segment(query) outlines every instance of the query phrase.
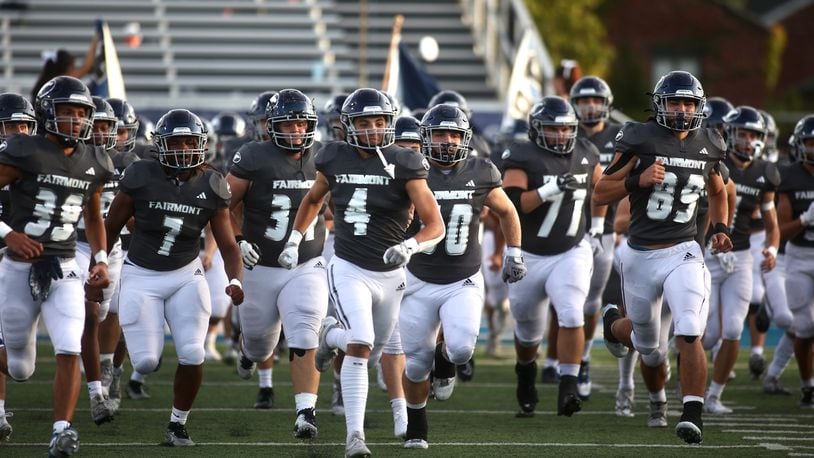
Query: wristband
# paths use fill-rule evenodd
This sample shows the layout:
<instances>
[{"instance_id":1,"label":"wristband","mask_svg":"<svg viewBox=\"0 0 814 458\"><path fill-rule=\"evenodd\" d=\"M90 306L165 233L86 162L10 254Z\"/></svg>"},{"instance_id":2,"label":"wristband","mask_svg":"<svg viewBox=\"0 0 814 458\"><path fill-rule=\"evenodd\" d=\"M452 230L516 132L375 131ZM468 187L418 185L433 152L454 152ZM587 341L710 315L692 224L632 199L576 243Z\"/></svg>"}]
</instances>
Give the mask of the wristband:
<instances>
[{"instance_id":1,"label":"wristband","mask_svg":"<svg viewBox=\"0 0 814 458\"><path fill-rule=\"evenodd\" d=\"M770 253L776 258L778 254L778 250L777 247L771 246L766 247L766 249L769 253Z\"/></svg>"},{"instance_id":2,"label":"wristband","mask_svg":"<svg viewBox=\"0 0 814 458\"><path fill-rule=\"evenodd\" d=\"M242 241L246 239L244 237L241 233L240 235L235 235L235 239L238 244Z\"/></svg>"},{"instance_id":3,"label":"wristband","mask_svg":"<svg viewBox=\"0 0 814 458\"><path fill-rule=\"evenodd\" d=\"M626 178L624 182L625 189L630 193L641 188L640 184L639 186L640 175L631 175Z\"/></svg>"},{"instance_id":4,"label":"wristband","mask_svg":"<svg viewBox=\"0 0 814 458\"><path fill-rule=\"evenodd\" d=\"M299 245L303 238L303 234L300 232L296 230L292 230L287 243L294 244L294 245L299 246Z\"/></svg>"},{"instance_id":5,"label":"wristband","mask_svg":"<svg viewBox=\"0 0 814 458\"><path fill-rule=\"evenodd\" d=\"M13 231L13 230L9 225L4 222L0 221L0 239L5 239L5 238L9 233Z\"/></svg>"},{"instance_id":6,"label":"wristband","mask_svg":"<svg viewBox=\"0 0 814 458\"><path fill-rule=\"evenodd\" d=\"M724 223L715 223L713 226L713 234L722 233L728 236L729 236L729 231L727 227Z\"/></svg>"},{"instance_id":7,"label":"wristband","mask_svg":"<svg viewBox=\"0 0 814 458\"><path fill-rule=\"evenodd\" d=\"M592 234L596 233L600 233L604 232L605 217L603 216L591 217L591 226L589 230Z\"/></svg>"},{"instance_id":8,"label":"wristband","mask_svg":"<svg viewBox=\"0 0 814 458\"><path fill-rule=\"evenodd\" d=\"M237 287L242 289L242 285L241 281L235 278L234 278L229 281L229 285L232 286L237 286Z\"/></svg>"},{"instance_id":9,"label":"wristband","mask_svg":"<svg viewBox=\"0 0 814 458\"><path fill-rule=\"evenodd\" d=\"M510 246L506 248L505 253L504 253L506 257L518 257L522 255L521 250L521 248L516 246Z\"/></svg>"},{"instance_id":10,"label":"wristband","mask_svg":"<svg viewBox=\"0 0 814 458\"><path fill-rule=\"evenodd\" d=\"M99 264L104 263L104 264L108 264L108 255L106 251L104 250L100 250L95 253L94 258L95 263Z\"/></svg>"},{"instance_id":11,"label":"wristband","mask_svg":"<svg viewBox=\"0 0 814 458\"><path fill-rule=\"evenodd\" d=\"M767 212L775 208L774 201L768 201L770 202L765 202L761 205L761 209L763 212Z\"/></svg>"}]
</instances>

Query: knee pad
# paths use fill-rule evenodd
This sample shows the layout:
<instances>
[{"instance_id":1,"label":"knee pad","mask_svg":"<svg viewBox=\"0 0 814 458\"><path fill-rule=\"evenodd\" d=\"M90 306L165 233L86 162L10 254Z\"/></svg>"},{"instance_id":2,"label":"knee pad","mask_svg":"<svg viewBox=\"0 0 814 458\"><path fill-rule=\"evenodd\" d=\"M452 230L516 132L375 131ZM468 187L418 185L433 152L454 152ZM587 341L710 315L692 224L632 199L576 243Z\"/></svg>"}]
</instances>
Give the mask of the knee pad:
<instances>
[{"instance_id":1,"label":"knee pad","mask_svg":"<svg viewBox=\"0 0 814 458\"><path fill-rule=\"evenodd\" d=\"M264 339L247 339L244 333L242 341L242 353L250 360L258 363L264 361L270 357L274 349L271 345L271 342Z\"/></svg>"},{"instance_id":2,"label":"knee pad","mask_svg":"<svg viewBox=\"0 0 814 458\"><path fill-rule=\"evenodd\" d=\"M739 341L743 331L744 326L742 320L738 324L732 323L723 326L721 338L729 340ZM685 336L685 342L692 343L695 339L694 337L692 341L688 341L689 336Z\"/></svg>"},{"instance_id":3,"label":"knee pad","mask_svg":"<svg viewBox=\"0 0 814 458\"><path fill-rule=\"evenodd\" d=\"M18 382L25 382L33 375L35 368L35 357L26 358L24 352L15 352L7 348L7 366L10 377Z\"/></svg>"},{"instance_id":4,"label":"knee pad","mask_svg":"<svg viewBox=\"0 0 814 458\"><path fill-rule=\"evenodd\" d=\"M704 333L704 330L706 326L706 320L702 321L698 316L688 315L681 318L675 323L674 330L674 334L678 336L699 336Z\"/></svg>"},{"instance_id":5,"label":"knee pad","mask_svg":"<svg viewBox=\"0 0 814 458\"><path fill-rule=\"evenodd\" d=\"M161 364L161 359L150 356L146 356L148 357L143 357L136 360L132 360L132 363L135 370L141 374L148 374L156 371L160 368Z\"/></svg>"},{"instance_id":6,"label":"knee pad","mask_svg":"<svg viewBox=\"0 0 814 458\"><path fill-rule=\"evenodd\" d=\"M419 383L427 380L429 377L433 361L433 352L421 352L419 353L407 356L405 370L405 375L407 379L414 383Z\"/></svg>"},{"instance_id":7,"label":"knee pad","mask_svg":"<svg viewBox=\"0 0 814 458\"><path fill-rule=\"evenodd\" d=\"M183 344L178 350L178 360L179 364L183 365L196 366L204 363L205 353L204 347L198 342L194 343Z\"/></svg>"},{"instance_id":8,"label":"knee pad","mask_svg":"<svg viewBox=\"0 0 814 458\"><path fill-rule=\"evenodd\" d=\"M515 333L515 341L520 347L527 348L534 348L538 347L541 343L542 339L531 341L525 341L521 340Z\"/></svg>"},{"instance_id":9,"label":"knee pad","mask_svg":"<svg viewBox=\"0 0 814 458\"><path fill-rule=\"evenodd\" d=\"M775 323L781 330L787 331L791 329L794 320L792 314L789 312L785 312L781 313L777 313L772 317Z\"/></svg>"},{"instance_id":10,"label":"knee pad","mask_svg":"<svg viewBox=\"0 0 814 458\"><path fill-rule=\"evenodd\" d=\"M557 310L558 323L561 328L576 328L584 326L584 316L583 309L570 308L566 310L560 309Z\"/></svg>"},{"instance_id":11,"label":"knee pad","mask_svg":"<svg viewBox=\"0 0 814 458\"><path fill-rule=\"evenodd\" d=\"M667 357L666 352L657 349L646 355L642 354L641 358L643 363L649 367L657 367L664 363Z\"/></svg>"},{"instance_id":12,"label":"knee pad","mask_svg":"<svg viewBox=\"0 0 814 458\"><path fill-rule=\"evenodd\" d=\"M474 346L463 346L452 348L447 342L446 353L447 351L447 356L450 362L457 365L465 364L472 356L474 352Z\"/></svg>"},{"instance_id":13,"label":"knee pad","mask_svg":"<svg viewBox=\"0 0 814 458\"><path fill-rule=\"evenodd\" d=\"M601 297L597 297L599 298L589 300L584 304L583 311L583 315L588 316L592 316L596 314L600 310L602 301Z\"/></svg>"}]
</instances>

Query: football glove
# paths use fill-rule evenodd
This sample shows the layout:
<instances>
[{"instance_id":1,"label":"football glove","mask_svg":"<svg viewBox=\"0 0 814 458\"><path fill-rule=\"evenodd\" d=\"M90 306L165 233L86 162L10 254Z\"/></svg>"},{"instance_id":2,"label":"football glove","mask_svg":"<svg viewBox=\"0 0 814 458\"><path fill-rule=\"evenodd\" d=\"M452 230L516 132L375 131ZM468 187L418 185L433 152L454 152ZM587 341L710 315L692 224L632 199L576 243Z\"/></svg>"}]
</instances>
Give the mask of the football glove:
<instances>
[{"instance_id":1,"label":"football glove","mask_svg":"<svg viewBox=\"0 0 814 458\"><path fill-rule=\"evenodd\" d=\"M527 273L527 269L524 263L519 247L507 247L503 264L502 277L503 282L513 283L522 279Z\"/></svg>"},{"instance_id":2,"label":"football glove","mask_svg":"<svg viewBox=\"0 0 814 458\"><path fill-rule=\"evenodd\" d=\"M551 197L569 190L576 190L578 187L578 183L576 177L568 171L555 179L557 180L551 180L547 183L536 189L540 199L544 201Z\"/></svg>"},{"instance_id":3,"label":"football glove","mask_svg":"<svg viewBox=\"0 0 814 458\"><path fill-rule=\"evenodd\" d=\"M715 255L724 271L727 273L731 273L735 270L736 264L736 257L734 253L730 252L723 253L719 252L715 254Z\"/></svg>"},{"instance_id":4,"label":"football glove","mask_svg":"<svg viewBox=\"0 0 814 458\"><path fill-rule=\"evenodd\" d=\"M383 256L384 263L390 265L404 265L408 263L412 255L417 251L418 251L419 245L415 238L411 238L402 242L387 249Z\"/></svg>"},{"instance_id":5,"label":"football glove","mask_svg":"<svg viewBox=\"0 0 814 458\"><path fill-rule=\"evenodd\" d=\"M799 218L801 222L804 227L809 227L814 225L814 202L812 202L806 211L802 213Z\"/></svg>"},{"instance_id":6,"label":"football glove","mask_svg":"<svg viewBox=\"0 0 814 458\"><path fill-rule=\"evenodd\" d=\"M298 253L299 245L304 235L297 230L293 230L283 250L278 257L279 264L283 267L290 270L294 268L298 265Z\"/></svg>"},{"instance_id":7,"label":"football glove","mask_svg":"<svg viewBox=\"0 0 814 458\"><path fill-rule=\"evenodd\" d=\"M244 239L239 240L238 244L241 253L242 261L245 267L250 270L257 264L261 256L259 248L257 244L248 241Z\"/></svg>"}]
</instances>

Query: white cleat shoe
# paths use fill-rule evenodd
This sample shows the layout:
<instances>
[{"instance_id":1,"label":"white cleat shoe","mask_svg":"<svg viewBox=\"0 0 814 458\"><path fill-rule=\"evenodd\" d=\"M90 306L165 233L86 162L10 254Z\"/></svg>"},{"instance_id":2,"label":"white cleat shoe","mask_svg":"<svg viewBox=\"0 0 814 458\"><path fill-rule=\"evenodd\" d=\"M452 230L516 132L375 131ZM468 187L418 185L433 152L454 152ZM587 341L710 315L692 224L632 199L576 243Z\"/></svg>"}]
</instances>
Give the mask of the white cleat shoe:
<instances>
[{"instance_id":1,"label":"white cleat shoe","mask_svg":"<svg viewBox=\"0 0 814 458\"><path fill-rule=\"evenodd\" d=\"M428 449L428 442L423 439L410 439L404 442L404 449Z\"/></svg>"},{"instance_id":2,"label":"white cleat shoe","mask_svg":"<svg viewBox=\"0 0 814 458\"><path fill-rule=\"evenodd\" d=\"M650 401L650 409L647 426L653 428L665 428L668 426L667 417L667 402L658 402Z\"/></svg>"},{"instance_id":3,"label":"white cleat shoe","mask_svg":"<svg viewBox=\"0 0 814 458\"><path fill-rule=\"evenodd\" d=\"M319 372L325 372L330 367L333 360L337 353L336 349L329 346L326 340L327 333L334 328L341 328L342 325L333 317L329 316L323 319L319 334L319 344L315 356L315 366Z\"/></svg>"},{"instance_id":4,"label":"white cleat shoe","mask_svg":"<svg viewBox=\"0 0 814 458\"><path fill-rule=\"evenodd\" d=\"M359 431L352 432L351 439L347 442L345 453L346 458L354 457L363 458L367 458L371 457L371 453L367 446L366 446L363 433Z\"/></svg>"},{"instance_id":5,"label":"white cleat shoe","mask_svg":"<svg viewBox=\"0 0 814 458\"><path fill-rule=\"evenodd\" d=\"M205 361L210 362L220 362L223 358L219 351L213 346L205 348Z\"/></svg>"},{"instance_id":6,"label":"white cleat shoe","mask_svg":"<svg viewBox=\"0 0 814 458\"><path fill-rule=\"evenodd\" d=\"M618 358L626 356L630 349L613 337L611 331L610 331L612 323L622 317L618 307L614 304L607 304L601 309L603 321L604 342L609 352Z\"/></svg>"},{"instance_id":7,"label":"white cleat shoe","mask_svg":"<svg viewBox=\"0 0 814 458\"><path fill-rule=\"evenodd\" d=\"M448 400L452 396L454 389L456 378L452 377L453 378L434 378L432 382L432 387L436 400L443 401Z\"/></svg>"},{"instance_id":8,"label":"white cleat shoe","mask_svg":"<svg viewBox=\"0 0 814 458\"><path fill-rule=\"evenodd\" d=\"M375 363L376 369L376 375L377 385L381 391L385 392L387 391L387 387L386 383L384 379L384 375L381 363L381 359Z\"/></svg>"},{"instance_id":9,"label":"white cleat shoe","mask_svg":"<svg viewBox=\"0 0 814 458\"><path fill-rule=\"evenodd\" d=\"M241 350L239 353L240 357L238 359L236 363L236 367L237 373L240 378L244 380L250 380L256 369L256 363L250 360Z\"/></svg>"},{"instance_id":10,"label":"white cleat shoe","mask_svg":"<svg viewBox=\"0 0 814 458\"><path fill-rule=\"evenodd\" d=\"M623 417L634 417L633 409L634 397L634 393L632 389L619 389L616 393L615 410L616 416Z\"/></svg>"},{"instance_id":11,"label":"white cleat shoe","mask_svg":"<svg viewBox=\"0 0 814 458\"><path fill-rule=\"evenodd\" d=\"M72 427L67 427L61 433L53 432L49 446L49 457L59 457L70 456L76 453L79 448L79 435L77 430Z\"/></svg>"},{"instance_id":12,"label":"white cleat shoe","mask_svg":"<svg viewBox=\"0 0 814 458\"><path fill-rule=\"evenodd\" d=\"M0 416L0 442L8 441L13 431L13 429L9 422L7 421L7 417L12 417L14 413L8 412Z\"/></svg>"},{"instance_id":13,"label":"white cleat shoe","mask_svg":"<svg viewBox=\"0 0 814 458\"><path fill-rule=\"evenodd\" d=\"M711 414L716 415L721 415L730 414L734 411L732 409L727 407L722 404L717 396L708 396L705 400L704 407L704 411Z\"/></svg>"}]
</instances>

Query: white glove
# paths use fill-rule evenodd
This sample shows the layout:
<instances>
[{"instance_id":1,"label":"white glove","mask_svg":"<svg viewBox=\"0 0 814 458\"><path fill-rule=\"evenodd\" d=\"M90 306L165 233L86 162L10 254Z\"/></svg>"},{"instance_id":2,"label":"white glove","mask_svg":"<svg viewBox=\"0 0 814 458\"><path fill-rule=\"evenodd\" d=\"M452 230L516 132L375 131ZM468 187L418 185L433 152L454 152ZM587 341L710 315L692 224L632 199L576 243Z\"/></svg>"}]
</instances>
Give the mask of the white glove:
<instances>
[{"instance_id":1,"label":"white glove","mask_svg":"<svg viewBox=\"0 0 814 458\"><path fill-rule=\"evenodd\" d=\"M799 217L801 223L804 227L808 227L814 225L814 202L812 202L806 211L802 213Z\"/></svg>"},{"instance_id":2,"label":"white glove","mask_svg":"<svg viewBox=\"0 0 814 458\"><path fill-rule=\"evenodd\" d=\"M411 238L402 242L387 249L383 256L383 260L385 264L396 265L404 265L408 263L412 255L417 251L418 251L419 245L415 238Z\"/></svg>"},{"instance_id":3,"label":"white glove","mask_svg":"<svg viewBox=\"0 0 814 458\"><path fill-rule=\"evenodd\" d=\"M238 245L240 249L243 264L247 269L251 270L258 262L260 258L260 251L258 246L254 243L248 241L244 239L238 240Z\"/></svg>"},{"instance_id":4,"label":"white glove","mask_svg":"<svg viewBox=\"0 0 814 458\"><path fill-rule=\"evenodd\" d=\"M567 172L550 181L537 189L538 195L542 201L544 201L551 197L569 190L574 190L578 188L578 183L576 178L571 173Z\"/></svg>"},{"instance_id":5,"label":"white glove","mask_svg":"<svg viewBox=\"0 0 814 458\"><path fill-rule=\"evenodd\" d=\"M591 227L588 231L589 239L594 257L604 252L604 248L602 244L602 240L604 229L604 225L605 217L592 217L592 222Z\"/></svg>"},{"instance_id":6,"label":"white glove","mask_svg":"<svg viewBox=\"0 0 814 458\"><path fill-rule=\"evenodd\" d=\"M715 254L715 255L724 271L727 273L731 273L735 270L736 264L736 257L734 253L730 251L730 252L721 253L721 252Z\"/></svg>"},{"instance_id":7,"label":"white glove","mask_svg":"<svg viewBox=\"0 0 814 458\"><path fill-rule=\"evenodd\" d=\"M294 268L298 265L298 249L303 236L300 232L293 230L288 240L278 258L278 263L283 267L290 270Z\"/></svg>"},{"instance_id":8,"label":"white glove","mask_svg":"<svg viewBox=\"0 0 814 458\"><path fill-rule=\"evenodd\" d=\"M522 257L521 249L518 247L507 247L503 264L502 276L502 280L507 283L513 283L518 281L525 277L527 270Z\"/></svg>"}]
</instances>

